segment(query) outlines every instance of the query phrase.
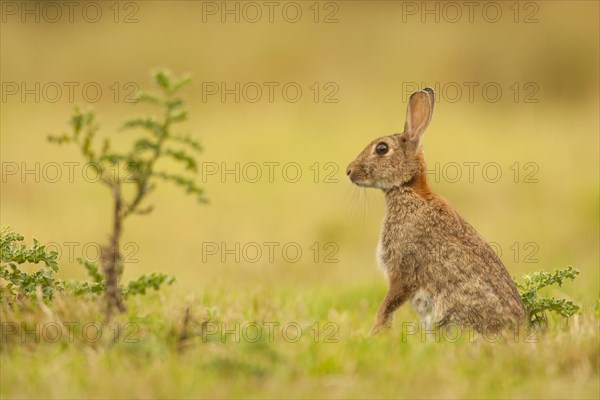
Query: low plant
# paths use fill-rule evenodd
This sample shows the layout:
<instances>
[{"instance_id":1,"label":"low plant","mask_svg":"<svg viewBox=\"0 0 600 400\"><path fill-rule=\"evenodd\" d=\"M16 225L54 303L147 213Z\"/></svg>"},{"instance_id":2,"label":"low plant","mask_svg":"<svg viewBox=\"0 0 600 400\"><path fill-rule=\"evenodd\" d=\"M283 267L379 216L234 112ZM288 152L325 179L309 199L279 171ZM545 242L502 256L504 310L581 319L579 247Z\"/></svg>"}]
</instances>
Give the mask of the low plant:
<instances>
[{"instance_id":1,"label":"low plant","mask_svg":"<svg viewBox=\"0 0 600 400\"><path fill-rule=\"evenodd\" d=\"M28 301L35 301L39 299L45 302L51 302L56 294L60 292L78 296L96 296L104 293L106 287L104 278L98 266L94 263L80 258L78 262L84 266L91 281L61 280L54 275L59 272L58 256L57 252L49 251L35 239L33 246L27 247L23 236L15 232L9 226L3 226L0 231L0 303L11 305L19 304ZM126 285L118 287L120 294L125 297L132 295L144 295L150 289L159 290L162 285L171 284L175 281L174 277L159 273L151 273L130 281ZM26 272L24 266L28 264L39 264L43 265L34 272Z\"/></svg>"},{"instance_id":2,"label":"low plant","mask_svg":"<svg viewBox=\"0 0 600 400\"><path fill-rule=\"evenodd\" d=\"M112 217L112 230L108 243L101 247L101 267L106 298L106 316L108 320L114 310L121 312L126 310L119 282L124 268L120 251L120 244L125 220L134 215L148 214L154 207L145 203L148 196L155 188L159 181L168 181L184 189L186 193L194 195L202 202L206 201L203 189L197 185L191 177L197 172L197 162L193 155L201 151L201 146L192 136L174 131L174 126L186 120L188 116L183 98L179 94L180 90L191 81L187 76L175 78L169 71L159 70L153 75L158 93L140 92L137 96L138 102L154 105L162 109L161 117L139 117L129 120L123 124L122 130L140 130L144 135L135 140L129 150L121 151L113 149L109 138L105 138L101 146L94 146L99 127L94 111L82 111L77 108L71 120L72 132L49 137L49 141L60 144L69 143L77 146L86 162L97 171L100 182L110 190L113 204ZM135 293L144 292L146 285L156 286L167 280L156 274L139 279L137 284L128 285L128 292ZM159 167L162 159L171 159L183 166L183 173L172 173ZM90 271L94 270L88 262L83 261L84 266ZM99 277L95 271L93 277L97 284ZM124 191L125 187L132 187L133 190Z\"/></svg>"},{"instance_id":3,"label":"low plant","mask_svg":"<svg viewBox=\"0 0 600 400\"><path fill-rule=\"evenodd\" d=\"M0 302L7 302L11 303L25 299L35 298L39 289L43 299L51 300L54 294L54 288L58 285L53 273L58 271L57 253L48 250L35 239L32 247L27 247L23 236L11 230L7 225L0 229L0 276L6 283L0 282ZM37 264L42 263L41 268L34 272L30 273L23 271L21 266L28 263Z\"/></svg>"},{"instance_id":4,"label":"low plant","mask_svg":"<svg viewBox=\"0 0 600 400\"><path fill-rule=\"evenodd\" d=\"M527 275L523 275L523 283L515 282L518 288L526 310L528 322L533 325L547 325L548 319L548 313L553 313L566 318L570 317L579 311L579 307L571 301L566 299L551 297L544 297L540 295L540 290L556 285L561 287L565 280L574 280L580 272L570 266L563 269L556 269L552 272L540 271Z\"/></svg>"}]
</instances>

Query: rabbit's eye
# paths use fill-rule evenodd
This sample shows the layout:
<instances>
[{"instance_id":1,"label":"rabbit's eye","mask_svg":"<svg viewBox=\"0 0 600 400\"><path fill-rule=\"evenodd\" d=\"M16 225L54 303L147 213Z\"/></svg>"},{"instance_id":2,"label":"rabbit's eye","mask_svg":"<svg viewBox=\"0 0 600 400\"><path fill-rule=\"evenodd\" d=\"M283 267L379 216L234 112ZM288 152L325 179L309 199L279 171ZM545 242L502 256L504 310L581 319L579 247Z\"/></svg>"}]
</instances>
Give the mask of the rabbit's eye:
<instances>
[{"instance_id":1,"label":"rabbit's eye","mask_svg":"<svg viewBox=\"0 0 600 400\"><path fill-rule=\"evenodd\" d=\"M382 142L376 145L375 152L379 155L385 155L389 150L388 146L386 143Z\"/></svg>"}]
</instances>

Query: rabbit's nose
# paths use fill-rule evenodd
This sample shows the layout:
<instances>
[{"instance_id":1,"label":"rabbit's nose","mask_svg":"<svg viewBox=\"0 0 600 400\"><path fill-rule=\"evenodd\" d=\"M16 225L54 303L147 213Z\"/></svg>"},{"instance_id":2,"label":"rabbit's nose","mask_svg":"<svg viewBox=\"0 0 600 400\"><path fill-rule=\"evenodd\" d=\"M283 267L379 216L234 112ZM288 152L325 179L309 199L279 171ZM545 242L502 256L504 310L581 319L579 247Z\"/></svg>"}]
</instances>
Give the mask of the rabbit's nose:
<instances>
[{"instance_id":1,"label":"rabbit's nose","mask_svg":"<svg viewBox=\"0 0 600 400\"><path fill-rule=\"evenodd\" d=\"M349 176L350 177L354 169L355 163L354 161L353 161L348 164L346 171L347 176Z\"/></svg>"}]
</instances>

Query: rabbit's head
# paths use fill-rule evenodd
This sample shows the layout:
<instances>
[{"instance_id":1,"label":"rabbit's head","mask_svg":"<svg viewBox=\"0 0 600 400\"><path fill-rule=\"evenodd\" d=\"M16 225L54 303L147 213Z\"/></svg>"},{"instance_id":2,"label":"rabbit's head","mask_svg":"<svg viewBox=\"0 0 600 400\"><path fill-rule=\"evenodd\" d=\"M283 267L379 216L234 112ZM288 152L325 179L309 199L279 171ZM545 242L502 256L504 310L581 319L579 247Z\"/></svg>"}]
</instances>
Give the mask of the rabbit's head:
<instances>
[{"instance_id":1,"label":"rabbit's head","mask_svg":"<svg viewBox=\"0 0 600 400\"><path fill-rule=\"evenodd\" d=\"M431 119L434 106L434 91L429 87L421 91L413 93L409 99L404 133L381 137L371 142L347 167L347 174L352 182L358 186L379 188L385 190L408 184L425 172L425 165L421 145L423 134Z\"/></svg>"}]
</instances>

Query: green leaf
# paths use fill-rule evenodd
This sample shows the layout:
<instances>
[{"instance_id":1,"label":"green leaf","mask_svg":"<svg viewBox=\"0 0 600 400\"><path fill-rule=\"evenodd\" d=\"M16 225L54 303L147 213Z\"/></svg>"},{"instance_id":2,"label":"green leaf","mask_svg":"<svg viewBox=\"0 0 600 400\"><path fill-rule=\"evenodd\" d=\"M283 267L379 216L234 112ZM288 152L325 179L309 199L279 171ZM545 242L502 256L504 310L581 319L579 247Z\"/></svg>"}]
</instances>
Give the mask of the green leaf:
<instances>
[{"instance_id":1,"label":"green leaf","mask_svg":"<svg viewBox=\"0 0 600 400\"><path fill-rule=\"evenodd\" d=\"M164 130L164 126L152 117L147 117L145 118L138 118L127 121L122 127L122 130L134 128L142 128L150 132L156 136L160 137L164 136L165 132Z\"/></svg>"},{"instance_id":2,"label":"green leaf","mask_svg":"<svg viewBox=\"0 0 600 400\"><path fill-rule=\"evenodd\" d=\"M154 150L158 148L158 144L146 138L141 138L134 143L134 151Z\"/></svg>"},{"instance_id":3,"label":"green leaf","mask_svg":"<svg viewBox=\"0 0 600 400\"><path fill-rule=\"evenodd\" d=\"M172 85L172 92L176 92L180 90L183 87L191 83L192 79L190 75L185 75L178 79L177 82Z\"/></svg>"},{"instance_id":4,"label":"green leaf","mask_svg":"<svg viewBox=\"0 0 600 400\"><path fill-rule=\"evenodd\" d=\"M157 172L152 175L163 180L171 182L180 187L184 189L187 194L192 194L196 195L199 202L206 202L207 200L204 196L204 190L195 184L192 180L178 175L170 174L163 172Z\"/></svg>"},{"instance_id":5,"label":"green leaf","mask_svg":"<svg viewBox=\"0 0 600 400\"><path fill-rule=\"evenodd\" d=\"M173 140L174 141L179 142L184 144L188 146L194 150L200 153L203 149L200 143L194 139L188 134L185 135L174 135L169 138Z\"/></svg>"},{"instance_id":6,"label":"green leaf","mask_svg":"<svg viewBox=\"0 0 600 400\"><path fill-rule=\"evenodd\" d=\"M163 284L169 285L175 282L175 278L171 276L160 273L153 273L149 275L143 275L135 280L129 282L127 286L124 290L124 294L128 295L132 295L145 294L147 289L152 288L156 290L159 290Z\"/></svg>"},{"instance_id":7,"label":"green leaf","mask_svg":"<svg viewBox=\"0 0 600 400\"><path fill-rule=\"evenodd\" d=\"M103 283L104 279L103 275L98 271L100 270L98 265L90 261L86 260L82 258L78 258L77 261L86 268L88 274L94 283Z\"/></svg>"},{"instance_id":8,"label":"green leaf","mask_svg":"<svg viewBox=\"0 0 600 400\"><path fill-rule=\"evenodd\" d=\"M48 141L52 143L61 144L66 143L70 143L73 139L65 133L61 135L49 135L47 138Z\"/></svg>"},{"instance_id":9,"label":"green leaf","mask_svg":"<svg viewBox=\"0 0 600 400\"><path fill-rule=\"evenodd\" d=\"M143 102L160 105L164 105L165 104L165 100L161 97L160 96L153 93L143 91L139 91L135 98L139 101Z\"/></svg>"},{"instance_id":10,"label":"green leaf","mask_svg":"<svg viewBox=\"0 0 600 400\"><path fill-rule=\"evenodd\" d=\"M77 109L74 115L71 120L71 124L73 128L76 137L80 133L84 125L84 114L83 114Z\"/></svg>"},{"instance_id":11,"label":"green leaf","mask_svg":"<svg viewBox=\"0 0 600 400\"><path fill-rule=\"evenodd\" d=\"M555 285L561 287L565 280L569 279L573 280L580 272L570 266L561 270L556 269L552 272L540 271L524 276L522 283L517 283L517 285L529 319L532 324L541 324L545 325L547 322L546 312L552 312L567 318L579 311L579 307L570 301L563 299L540 297L539 292L541 289Z\"/></svg>"},{"instance_id":12,"label":"green leaf","mask_svg":"<svg viewBox=\"0 0 600 400\"><path fill-rule=\"evenodd\" d=\"M175 151L170 149L166 149L163 154L164 154L176 160L185 164L185 169L196 172L197 170L197 164L194 158L189 155L183 151Z\"/></svg>"},{"instance_id":13,"label":"green leaf","mask_svg":"<svg viewBox=\"0 0 600 400\"><path fill-rule=\"evenodd\" d=\"M171 87L170 76L169 72L168 72L164 70L160 70L155 73L154 77L157 84L163 89L168 92L169 91Z\"/></svg>"},{"instance_id":14,"label":"green leaf","mask_svg":"<svg viewBox=\"0 0 600 400\"><path fill-rule=\"evenodd\" d=\"M9 227L5 226L0 231L0 276L11 284L10 291L9 303L15 301L18 296L34 299L36 296L36 288L41 287L44 301L52 299L56 284L53 274L58 271L57 252L48 252L43 244L42 246L36 239L33 239L33 246L29 248L25 245L23 236L16 233ZM20 265L26 263L39 264L37 263L44 262L44 267L32 273L28 273L19 269Z\"/></svg>"}]
</instances>

